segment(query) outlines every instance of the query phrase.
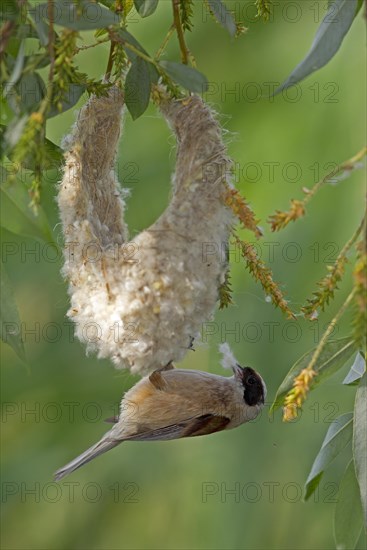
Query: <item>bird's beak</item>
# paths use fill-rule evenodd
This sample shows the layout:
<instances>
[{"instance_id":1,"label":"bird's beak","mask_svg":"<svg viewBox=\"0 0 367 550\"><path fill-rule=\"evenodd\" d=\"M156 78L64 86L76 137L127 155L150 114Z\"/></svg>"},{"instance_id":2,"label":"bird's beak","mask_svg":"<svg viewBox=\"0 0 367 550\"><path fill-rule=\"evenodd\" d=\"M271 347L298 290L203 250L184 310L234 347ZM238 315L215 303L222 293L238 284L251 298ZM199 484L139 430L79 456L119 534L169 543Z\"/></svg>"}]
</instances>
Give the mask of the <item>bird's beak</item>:
<instances>
[{"instance_id":1,"label":"bird's beak","mask_svg":"<svg viewBox=\"0 0 367 550\"><path fill-rule=\"evenodd\" d=\"M235 378L241 381L242 381L243 377L243 368L237 363L232 366L232 369L234 373Z\"/></svg>"}]
</instances>

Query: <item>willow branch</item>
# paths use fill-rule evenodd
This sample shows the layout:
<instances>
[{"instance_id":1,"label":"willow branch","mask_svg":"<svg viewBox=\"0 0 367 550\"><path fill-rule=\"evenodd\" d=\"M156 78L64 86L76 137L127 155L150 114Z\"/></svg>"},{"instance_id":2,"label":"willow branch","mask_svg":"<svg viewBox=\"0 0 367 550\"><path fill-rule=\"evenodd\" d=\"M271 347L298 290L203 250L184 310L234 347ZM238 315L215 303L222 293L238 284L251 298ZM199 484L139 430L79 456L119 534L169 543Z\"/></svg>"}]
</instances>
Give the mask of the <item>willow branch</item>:
<instances>
[{"instance_id":1,"label":"willow branch","mask_svg":"<svg viewBox=\"0 0 367 550\"><path fill-rule=\"evenodd\" d=\"M189 57L189 52L185 42L184 33L181 22L180 11L180 0L172 0L174 24L177 34L180 47L182 63L187 65Z\"/></svg>"}]
</instances>

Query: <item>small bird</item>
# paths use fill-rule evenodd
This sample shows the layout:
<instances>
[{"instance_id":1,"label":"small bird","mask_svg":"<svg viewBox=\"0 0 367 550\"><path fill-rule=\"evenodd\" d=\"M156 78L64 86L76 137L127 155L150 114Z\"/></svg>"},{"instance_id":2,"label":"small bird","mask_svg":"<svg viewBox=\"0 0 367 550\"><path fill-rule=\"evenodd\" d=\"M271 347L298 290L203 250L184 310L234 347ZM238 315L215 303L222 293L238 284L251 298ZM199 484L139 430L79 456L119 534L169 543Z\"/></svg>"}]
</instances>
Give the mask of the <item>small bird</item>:
<instances>
[{"instance_id":1,"label":"small bird","mask_svg":"<svg viewBox=\"0 0 367 550\"><path fill-rule=\"evenodd\" d=\"M95 458L125 441L145 441L168 440L209 434L223 430L233 428L256 418L264 404L266 393L266 386L260 375L250 367L243 367L232 361L230 367L235 374L231 377L225 377L205 372L174 368L171 363L145 377L126 393L122 400L119 416L108 420L114 423L113 428L103 436L101 440L55 473L55 480L59 480Z\"/></svg>"}]
</instances>

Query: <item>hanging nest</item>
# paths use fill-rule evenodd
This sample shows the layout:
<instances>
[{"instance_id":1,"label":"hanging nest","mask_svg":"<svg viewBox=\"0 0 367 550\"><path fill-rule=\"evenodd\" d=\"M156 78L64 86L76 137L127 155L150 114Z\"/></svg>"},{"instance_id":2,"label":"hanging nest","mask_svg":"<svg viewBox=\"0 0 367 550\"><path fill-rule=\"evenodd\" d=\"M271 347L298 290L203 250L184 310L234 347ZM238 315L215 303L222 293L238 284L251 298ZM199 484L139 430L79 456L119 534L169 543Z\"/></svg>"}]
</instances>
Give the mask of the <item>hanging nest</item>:
<instances>
[{"instance_id":1,"label":"hanging nest","mask_svg":"<svg viewBox=\"0 0 367 550\"><path fill-rule=\"evenodd\" d=\"M194 96L181 100L164 100L159 108L177 138L177 155L171 200L165 211L154 224L129 241L127 228L124 222L124 193L117 180L114 167L123 111L123 94L114 86L107 97L92 97L81 110L71 134L65 141L67 148L64 176L60 185L58 201L65 240L65 261L63 273L68 280L71 303L68 315L75 323L77 337L86 344L88 352L97 352L98 357L111 358L117 367L144 374L169 363L182 360L195 336L200 332L202 323L211 319L216 308L219 288L224 281L227 268L227 245L234 218L224 201L225 192L230 185L231 163L222 140L221 129L213 113L200 97Z\"/></svg>"}]
</instances>

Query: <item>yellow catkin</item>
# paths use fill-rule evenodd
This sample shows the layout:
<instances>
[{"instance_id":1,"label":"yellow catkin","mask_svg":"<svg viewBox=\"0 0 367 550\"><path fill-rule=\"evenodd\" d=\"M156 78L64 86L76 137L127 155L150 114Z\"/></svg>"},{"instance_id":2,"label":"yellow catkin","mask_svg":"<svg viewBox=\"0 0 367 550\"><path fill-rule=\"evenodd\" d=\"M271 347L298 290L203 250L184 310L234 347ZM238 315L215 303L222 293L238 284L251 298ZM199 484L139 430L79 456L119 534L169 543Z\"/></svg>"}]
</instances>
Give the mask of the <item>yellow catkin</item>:
<instances>
[{"instance_id":1,"label":"yellow catkin","mask_svg":"<svg viewBox=\"0 0 367 550\"><path fill-rule=\"evenodd\" d=\"M310 385L313 379L317 374L312 368L304 368L294 380L293 384L293 388L289 391L284 400L283 411L283 421L290 421L296 418L298 414L298 410L302 407L302 405L305 400L310 389Z\"/></svg>"}]
</instances>

